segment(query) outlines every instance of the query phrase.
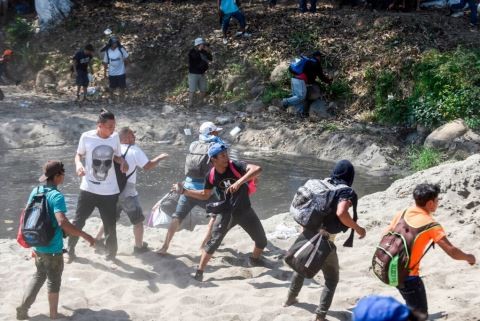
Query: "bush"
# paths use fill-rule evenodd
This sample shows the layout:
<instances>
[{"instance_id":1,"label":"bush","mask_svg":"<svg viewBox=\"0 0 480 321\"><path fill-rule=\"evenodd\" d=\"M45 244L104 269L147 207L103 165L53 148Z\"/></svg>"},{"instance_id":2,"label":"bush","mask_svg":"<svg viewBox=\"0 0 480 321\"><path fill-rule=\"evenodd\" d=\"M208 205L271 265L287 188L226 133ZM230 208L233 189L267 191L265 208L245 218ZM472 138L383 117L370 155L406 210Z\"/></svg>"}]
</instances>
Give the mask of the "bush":
<instances>
[{"instance_id":1,"label":"bush","mask_svg":"<svg viewBox=\"0 0 480 321\"><path fill-rule=\"evenodd\" d=\"M413 146L409 148L407 155L410 163L411 169L415 171L419 171L423 170L439 165L442 161L443 156L441 152L437 150L432 148L422 147L413 147Z\"/></svg>"},{"instance_id":2,"label":"bush","mask_svg":"<svg viewBox=\"0 0 480 321\"><path fill-rule=\"evenodd\" d=\"M347 80L345 79L336 79L327 87L326 88L326 94L333 99L347 99L351 97L352 95L352 90Z\"/></svg>"},{"instance_id":3,"label":"bush","mask_svg":"<svg viewBox=\"0 0 480 321\"><path fill-rule=\"evenodd\" d=\"M33 32L32 26L24 19L17 17L14 22L10 23L6 29L7 39L12 44L25 41L29 39Z\"/></svg>"},{"instance_id":4,"label":"bush","mask_svg":"<svg viewBox=\"0 0 480 321\"><path fill-rule=\"evenodd\" d=\"M281 99L286 97L289 95L289 91L286 90L276 85L271 84L266 87L266 88L263 94L262 95L261 99L264 104L268 104L272 102L272 100L277 99Z\"/></svg>"}]
</instances>

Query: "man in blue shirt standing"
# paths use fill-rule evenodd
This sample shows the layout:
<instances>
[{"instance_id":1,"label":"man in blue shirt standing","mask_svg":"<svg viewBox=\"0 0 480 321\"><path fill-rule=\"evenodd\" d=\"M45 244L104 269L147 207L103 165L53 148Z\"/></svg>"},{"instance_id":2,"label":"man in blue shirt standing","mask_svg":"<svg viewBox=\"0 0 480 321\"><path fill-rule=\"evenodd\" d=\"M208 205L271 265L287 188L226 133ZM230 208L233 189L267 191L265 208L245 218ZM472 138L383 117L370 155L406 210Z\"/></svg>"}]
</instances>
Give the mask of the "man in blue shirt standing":
<instances>
[{"instance_id":1,"label":"man in blue shirt standing","mask_svg":"<svg viewBox=\"0 0 480 321\"><path fill-rule=\"evenodd\" d=\"M230 20L232 17L236 19L240 26L240 31L236 32L235 37L243 37L247 38L251 36L251 34L245 31L246 24L245 15L240 11L239 4L236 0L217 0L217 4L218 10L222 20L223 43L226 44L228 43L227 34L229 26Z\"/></svg>"},{"instance_id":2,"label":"man in blue shirt standing","mask_svg":"<svg viewBox=\"0 0 480 321\"><path fill-rule=\"evenodd\" d=\"M65 174L63 163L51 160L45 164L43 174L39 179L40 182L45 182L45 185L33 188L28 201L28 204L38 192L45 192L48 210L54 230L54 235L48 246L38 246L33 248L33 255L35 259L35 264L37 269L31 281L23 298L21 305L16 308L17 314L16 316L17 320L25 320L29 318L28 314L28 310L35 300L39 291L47 279L49 308L50 308L50 318L54 319L58 318L58 307L59 293L61 282L61 278L64 266L63 255L63 234L62 229L66 233L73 236L82 237L92 246L94 245L94 238L90 235L78 229L68 221L65 215L67 211L64 195L56 188L63 183Z\"/></svg>"}]
</instances>

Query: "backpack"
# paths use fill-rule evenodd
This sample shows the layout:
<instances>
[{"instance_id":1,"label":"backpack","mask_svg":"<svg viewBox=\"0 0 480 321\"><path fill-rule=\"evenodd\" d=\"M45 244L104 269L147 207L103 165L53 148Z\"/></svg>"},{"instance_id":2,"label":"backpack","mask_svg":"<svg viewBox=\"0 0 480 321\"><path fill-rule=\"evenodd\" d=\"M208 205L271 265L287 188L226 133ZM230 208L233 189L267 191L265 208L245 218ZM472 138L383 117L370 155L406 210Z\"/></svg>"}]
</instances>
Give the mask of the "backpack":
<instances>
[{"instance_id":1,"label":"backpack","mask_svg":"<svg viewBox=\"0 0 480 321\"><path fill-rule=\"evenodd\" d=\"M335 185L330 181L330 177L323 180L315 179L308 180L303 186L299 187L292 201L290 208L290 212L296 222L305 228L313 230L317 230L322 224L324 220L327 216L335 213L336 208L333 208L336 192L343 189L350 189L349 185L341 184Z\"/></svg>"},{"instance_id":2,"label":"backpack","mask_svg":"<svg viewBox=\"0 0 480 321\"><path fill-rule=\"evenodd\" d=\"M211 167L208 161L208 150L211 144L213 144L209 142L195 141L190 144L189 153L186 158L185 165L185 175L192 178L197 179L204 179Z\"/></svg>"},{"instance_id":3,"label":"backpack","mask_svg":"<svg viewBox=\"0 0 480 321\"><path fill-rule=\"evenodd\" d=\"M111 47L110 43L108 43L99 51L101 52L105 52L105 55L106 53L108 63L110 63L110 59L109 57L108 50L112 48ZM117 47L119 50L122 58L123 60L124 55L123 50L125 50L124 46L119 43Z\"/></svg>"},{"instance_id":4,"label":"backpack","mask_svg":"<svg viewBox=\"0 0 480 321\"><path fill-rule=\"evenodd\" d=\"M406 209L394 229L383 236L376 250L372 259L372 269L375 275L385 284L396 287L403 284L408 275L411 270L409 267L411 250L416 239L423 233L439 225L438 223L434 222L418 228L411 227L404 219ZM418 265L423 257L433 245L432 242L427 249L414 266Z\"/></svg>"},{"instance_id":5,"label":"backpack","mask_svg":"<svg viewBox=\"0 0 480 321\"><path fill-rule=\"evenodd\" d=\"M298 75L304 72L304 70L305 66L308 61L315 62L317 61L315 59L304 56L299 56L301 57L296 58L292 61L291 62L289 66L289 70L294 74Z\"/></svg>"},{"instance_id":6,"label":"backpack","mask_svg":"<svg viewBox=\"0 0 480 321\"><path fill-rule=\"evenodd\" d=\"M128 179L135 173L136 169L136 168L129 174L127 175L120 170L120 164L114 162L114 167L117 180L118 188L119 186L120 193L125 189ZM129 150L132 145L129 145L126 150L124 154L123 153L121 157L124 159Z\"/></svg>"},{"instance_id":7,"label":"backpack","mask_svg":"<svg viewBox=\"0 0 480 321\"><path fill-rule=\"evenodd\" d=\"M256 179L253 179L247 182L248 190L248 195L251 195L255 193L257 188L256 185ZM241 178L243 175L237 170L233 164L233 163L230 159L229 164L229 168L237 179ZM213 186L214 181L215 169L216 168L212 167L209 174L209 181Z\"/></svg>"},{"instance_id":8,"label":"backpack","mask_svg":"<svg viewBox=\"0 0 480 321\"><path fill-rule=\"evenodd\" d=\"M38 186L36 194L33 197L22 213L20 224L19 233L17 236L17 240L22 247L43 246L48 246L54 235L55 230L50 216L48 210L46 195L49 192L44 189L40 192L40 186Z\"/></svg>"}]
</instances>

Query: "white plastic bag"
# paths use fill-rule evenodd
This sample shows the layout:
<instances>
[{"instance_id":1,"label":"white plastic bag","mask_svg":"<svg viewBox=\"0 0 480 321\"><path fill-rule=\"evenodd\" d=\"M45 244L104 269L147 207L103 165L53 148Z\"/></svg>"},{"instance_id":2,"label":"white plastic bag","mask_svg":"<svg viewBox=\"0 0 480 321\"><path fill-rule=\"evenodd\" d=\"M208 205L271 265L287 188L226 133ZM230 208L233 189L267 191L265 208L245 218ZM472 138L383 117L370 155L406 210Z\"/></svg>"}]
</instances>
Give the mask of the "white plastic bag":
<instances>
[{"instance_id":1,"label":"white plastic bag","mask_svg":"<svg viewBox=\"0 0 480 321\"><path fill-rule=\"evenodd\" d=\"M150 213L149 218L146 225L150 227L159 227L168 228L169 224L171 223L172 219L169 215L162 211L160 207L161 202L170 194L168 193L154 205Z\"/></svg>"}]
</instances>

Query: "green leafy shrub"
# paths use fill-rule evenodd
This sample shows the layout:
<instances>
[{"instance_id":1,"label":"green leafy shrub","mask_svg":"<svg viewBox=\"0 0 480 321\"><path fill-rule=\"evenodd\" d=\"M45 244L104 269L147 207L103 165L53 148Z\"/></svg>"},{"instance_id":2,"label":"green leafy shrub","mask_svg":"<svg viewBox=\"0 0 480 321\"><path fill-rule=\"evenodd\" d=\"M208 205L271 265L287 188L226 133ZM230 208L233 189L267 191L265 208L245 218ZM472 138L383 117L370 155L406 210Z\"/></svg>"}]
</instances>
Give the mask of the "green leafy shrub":
<instances>
[{"instance_id":1,"label":"green leafy shrub","mask_svg":"<svg viewBox=\"0 0 480 321\"><path fill-rule=\"evenodd\" d=\"M30 38L33 32L33 27L26 21L28 20L18 17L14 21L7 26L6 30L7 40L11 43L16 43L20 42L25 41Z\"/></svg>"},{"instance_id":2,"label":"green leafy shrub","mask_svg":"<svg viewBox=\"0 0 480 321\"><path fill-rule=\"evenodd\" d=\"M261 97L261 99L264 104L268 104L272 102L272 100L277 99L281 99L286 97L289 95L289 91L286 90L280 86L272 84L271 84L266 87L266 88L264 92Z\"/></svg>"},{"instance_id":3,"label":"green leafy shrub","mask_svg":"<svg viewBox=\"0 0 480 321\"><path fill-rule=\"evenodd\" d=\"M346 99L352 96L352 90L347 80L345 79L335 79L330 85L326 87L326 91L329 96L333 99Z\"/></svg>"},{"instance_id":4,"label":"green leafy shrub","mask_svg":"<svg viewBox=\"0 0 480 321\"><path fill-rule=\"evenodd\" d=\"M419 171L427 169L438 165L442 162L443 154L439 151L435 149L431 148L423 147L417 147L411 146L408 151L407 156L409 160L411 169L415 171Z\"/></svg>"}]
</instances>

